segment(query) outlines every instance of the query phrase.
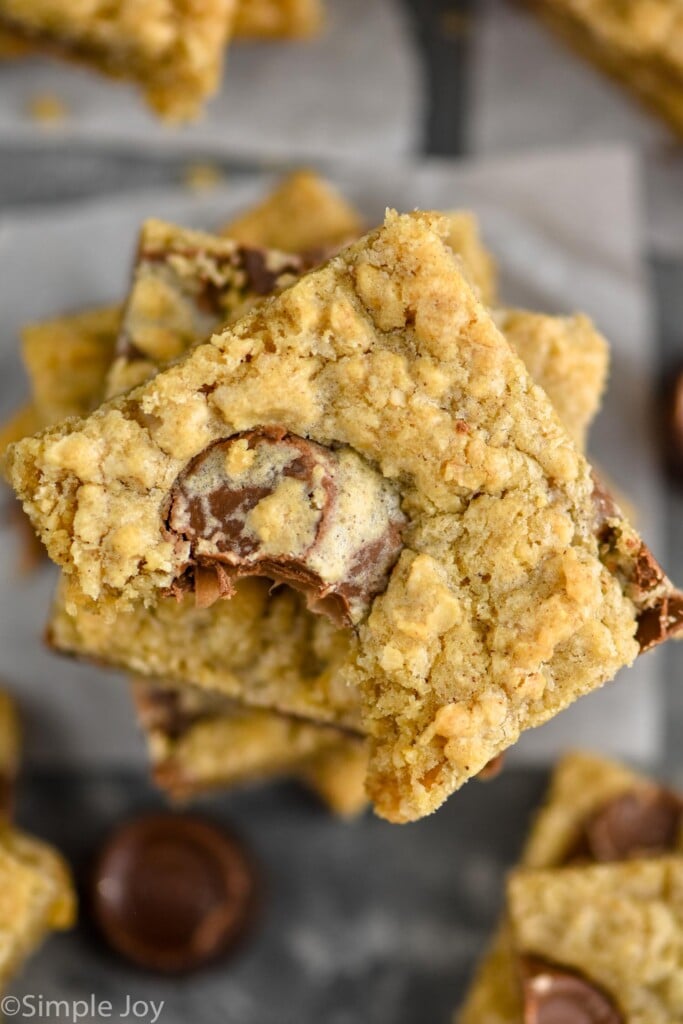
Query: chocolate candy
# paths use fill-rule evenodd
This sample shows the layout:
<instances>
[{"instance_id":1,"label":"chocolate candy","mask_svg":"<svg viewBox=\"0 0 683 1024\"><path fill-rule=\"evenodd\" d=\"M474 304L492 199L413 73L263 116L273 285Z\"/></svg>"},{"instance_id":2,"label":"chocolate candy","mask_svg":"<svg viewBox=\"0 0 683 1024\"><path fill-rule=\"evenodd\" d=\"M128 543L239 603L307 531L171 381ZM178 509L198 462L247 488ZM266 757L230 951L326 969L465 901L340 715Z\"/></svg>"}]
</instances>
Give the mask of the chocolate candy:
<instances>
[{"instance_id":1,"label":"chocolate candy","mask_svg":"<svg viewBox=\"0 0 683 1024\"><path fill-rule=\"evenodd\" d=\"M598 987L578 973L562 969L535 957L523 957L520 963L522 972L524 1004L524 1024L623 1024L624 1019L611 998Z\"/></svg>"},{"instance_id":2,"label":"chocolate candy","mask_svg":"<svg viewBox=\"0 0 683 1024\"><path fill-rule=\"evenodd\" d=\"M683 632L683 593L673 587L649 548L639 538L619 536L623 530L620 511L612 495L595 473L593 473L593 497L596 535L603 549L601 557L611 572L625 580L627 592L637 610L636 638L642 653Z\"/></svg>"},{"instance_id":3,"label":"chocolate candy","mask_svg":"<svg viewBox=\"0 0 683 1024\"><path fill-rule=\"evenodd\" d=\"M599 862L621 861L635 856L658 855L677 850L683 819L683 804L677 795L658 786L626 793L609 802L589 818L583 828L583 844L590 859Z\"/></svg>"},{"instance_id":4,"label":"chocolate candy","mask_svg":"<svg viewBox=\"0 0 683 1024\"><path fill-rule=\"evenodd\" d=\"M234 576L261 575L289 585L305 593L309 607L343 625L355 624L366 614L374 597L385 589L391 570L401 551L401 531L405 523L395 488L351 449L333 450L277 427L266 427L231 436L210 446L190 463L173 487L167 521L168 531L190 546L194 590L200 607L232 594Z\"/></svg>"},{"instance_id":5,"label":"chocolate candy","mask_svg":"<svg viewBox=\"0 0 683 1024\"><path fill-rule=\"evenodd\" d=\"M143 968L164 973L183 973L200 967L224 955L244 933L253 915L256 874L241 844L217 826L194 816L159 813L140 817L119 827L106 843L98 859L93 880L93 914L105 938L118 953Z\"/></svg>"}]
</instances>

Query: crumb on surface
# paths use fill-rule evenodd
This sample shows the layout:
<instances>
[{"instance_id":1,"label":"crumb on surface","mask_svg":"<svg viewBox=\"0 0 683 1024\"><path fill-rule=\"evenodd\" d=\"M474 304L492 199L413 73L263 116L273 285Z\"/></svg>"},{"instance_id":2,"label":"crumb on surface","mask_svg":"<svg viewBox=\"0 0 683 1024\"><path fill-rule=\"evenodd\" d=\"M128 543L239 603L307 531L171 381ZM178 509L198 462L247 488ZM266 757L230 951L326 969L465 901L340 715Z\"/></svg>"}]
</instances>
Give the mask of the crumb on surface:
<instances>
[{"instance_id":1,"label":"crumb on surface","mask_svg":"<svg viewBox=\"0 0 683 1024\"><path fill-rule=\"evenodd\" d=\"M37 93L30 97L27 104L27 112L30 119L45 125L52 125L60 123L68 118L69 112L67 105L60 97L52 93Z\"/></svg>"},{"instance_id":2,"label":"crumb on surface","mask_svg":"<svg viewBox=\"0 0 683 1024\"><path fill-rule=\"evenodd\" d=\"M209 162L194 162L186 166L183 175L183 183L191 192L201 192L213 190L224 180L224 175L222 169L216 165Z\"/></svg>"}]
</instances>

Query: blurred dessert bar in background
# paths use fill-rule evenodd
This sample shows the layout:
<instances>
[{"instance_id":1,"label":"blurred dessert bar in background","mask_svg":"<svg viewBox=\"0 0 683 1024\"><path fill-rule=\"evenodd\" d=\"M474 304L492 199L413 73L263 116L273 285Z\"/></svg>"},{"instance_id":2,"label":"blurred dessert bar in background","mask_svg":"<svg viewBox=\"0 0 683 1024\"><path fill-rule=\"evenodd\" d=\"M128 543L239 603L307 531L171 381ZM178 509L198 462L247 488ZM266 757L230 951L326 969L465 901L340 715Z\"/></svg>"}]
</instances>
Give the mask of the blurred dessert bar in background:
<instances>
[{"instance_id":1,"label":"blurred dessert bar in background","mask_svg":"<svg viewBox=\"0 0 683 1024\"><path fill-rule=\"evenodd\" d=\"M578 52L635 93L653 110L666 120L676 133L683 136L683 6L676 0L594 0L527 0L533 10Z\"/></svg>"}]
</instances>

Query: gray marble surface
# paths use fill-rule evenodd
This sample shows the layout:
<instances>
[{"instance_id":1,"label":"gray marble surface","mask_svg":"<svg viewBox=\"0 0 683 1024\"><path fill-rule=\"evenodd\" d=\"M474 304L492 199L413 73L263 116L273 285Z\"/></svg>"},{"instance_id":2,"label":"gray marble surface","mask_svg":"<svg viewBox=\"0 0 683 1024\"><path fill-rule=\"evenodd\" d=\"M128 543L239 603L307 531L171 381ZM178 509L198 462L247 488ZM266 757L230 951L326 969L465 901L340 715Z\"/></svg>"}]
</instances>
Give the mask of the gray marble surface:
<instances>
[{"instance_id":1,"label":"gray marble surface","mask_svg":"<svg viewBox=\"0 0 683 1024\"><path fill-rule=\"evenodd\" d=\"M198 806L202 813L237 830L253 852L264 879L262 907L253 932L229 961L186 979L160 980L131 969L110 954L90 927L85 901L78 930L52 938L11 988L12 995L81 1000L94 993L122 1012L127 998L165 1003L159 1024L353 1024L447 1024L499 912L504 870L516 858L532 811L543 789L543 771L508 772L490 783L472 783L436 815L400 830L369 815L351 824L336 822L297 786L280 785L205 801ZM99 844L118 820L159 805L159 799L138 776L115 775L93 778L36 775L23 786L19 809L19 822L56 842L66 853L83 881ZM82 1021L92 1024L99 1018L89 1013Z\"/></svg>"}]
</instances>

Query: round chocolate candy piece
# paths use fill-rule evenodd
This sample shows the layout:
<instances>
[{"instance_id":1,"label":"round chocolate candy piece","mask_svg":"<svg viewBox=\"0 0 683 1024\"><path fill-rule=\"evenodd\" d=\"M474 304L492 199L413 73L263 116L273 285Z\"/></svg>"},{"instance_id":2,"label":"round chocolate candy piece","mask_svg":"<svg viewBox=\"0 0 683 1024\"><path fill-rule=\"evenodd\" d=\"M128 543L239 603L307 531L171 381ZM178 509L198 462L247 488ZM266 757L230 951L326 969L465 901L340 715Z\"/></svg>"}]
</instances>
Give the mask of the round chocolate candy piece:
<instances>
[{"instance_id":1,"label":"round chocolate candy piece","mask_svg":"<svg viewBox=\"0 0 683 1024\"><path fill-rule=\"evenodd\" d=\"M634 857L662 854L675 851L680 840L683 821L683 804L677 795L665 789L653 786L625 793L611 801L597 811L584 825L585 846L592 860L606 862L619 861Z\"/></svg>"},{"instance_id":2,"label":"round chocolate candy piece","mask_svg":"<svg viewBox=\"0 0 683 1024\"><path fill-rule=\"evenodd\" d=\"M255 871L241 844L217 826L193 816L162 813L139 817L119 827L106 843L98 859L93 880L93 914L105 938L118 953L142 968L165 973L183 973L200 967L224 955L244 933L253 915L255 888Z\"/></svg>"},{"instance_id":3,"label":"round chocolate candy piece","mask_svg":"<svg viewBox=\"0 0 683 1024\"><path fill-rule=\"evenodd\" d=\"M611 998L598 987L578 973L559 968L535 957L525 957L522 963L524 1002L524 1024L623 1024L623 1017Z\"/></svg>"},{"instance_id":4,"label":"round chocolate candy piece","mask_svg":"<svg viewBox=\"0 0 683 1024\"><path fill-rule=\"evenodd\" d=\"M402 548L401 534L406 522L395 487L351 449L331 449L274 426L247 431L214 443L192 461L173 485L167 521L168 533L189 546L194 589L199 606L206 606L217 598L231 596L233 578L259 574L304 592L310 610L330 616L339 625L357 624L368 612L375 596L383 592Z\"/></svg>"}]
</instances>

